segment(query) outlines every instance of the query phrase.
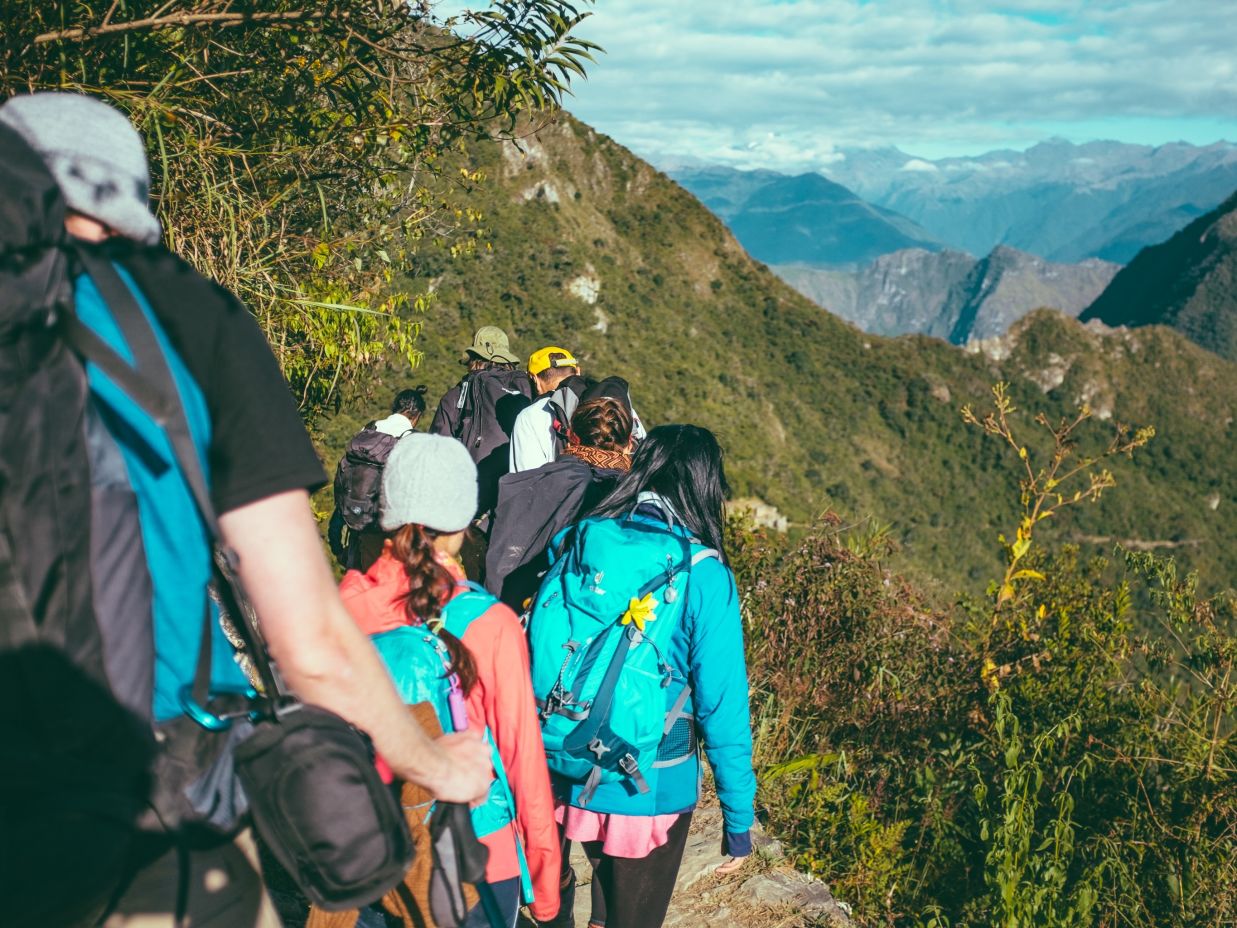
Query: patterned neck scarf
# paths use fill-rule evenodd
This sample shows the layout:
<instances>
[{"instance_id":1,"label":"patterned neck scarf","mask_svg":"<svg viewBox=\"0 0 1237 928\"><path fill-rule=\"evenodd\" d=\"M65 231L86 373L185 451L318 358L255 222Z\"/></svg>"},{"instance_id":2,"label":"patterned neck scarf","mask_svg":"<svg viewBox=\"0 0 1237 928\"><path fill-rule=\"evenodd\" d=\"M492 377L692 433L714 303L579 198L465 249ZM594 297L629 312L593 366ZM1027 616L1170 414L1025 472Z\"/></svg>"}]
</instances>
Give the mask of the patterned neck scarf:
<instances>
[{"instance_id":1,"label":"patterned neck scarf","mask_svg":"<svg viewBox=\"0 0 1237 928\"><path fill-rule=\"evenodd\" d=\"M629 471L631 466L631 457L627 452L608 450L580 445L573 445L562 451L562 455L575 457L595 468Z\"/></svg>"}]
</instances>

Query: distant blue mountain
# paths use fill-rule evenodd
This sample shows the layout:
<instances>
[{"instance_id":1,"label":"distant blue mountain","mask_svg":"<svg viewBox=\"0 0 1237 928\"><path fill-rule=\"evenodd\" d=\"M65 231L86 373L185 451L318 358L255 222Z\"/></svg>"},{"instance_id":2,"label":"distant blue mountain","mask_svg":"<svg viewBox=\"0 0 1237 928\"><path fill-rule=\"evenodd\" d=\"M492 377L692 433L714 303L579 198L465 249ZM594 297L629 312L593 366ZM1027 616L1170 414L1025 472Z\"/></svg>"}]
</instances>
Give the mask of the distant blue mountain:
<instances>
[{"instance_id":1,"label":"distant blue mountain","mask_svg":"<svg viewBox=\"0 0 1237 928\"><path fill-rule=\"evenodd\" d=\"M831 267L860 265L890 252L914 247L935 251L944 245L912 221L894 211L870 204L843 186L814 173L787 176L767 171L744 172L721 168L673 170L672 176L722 219L752 256L767 263L799 263Z\"/></svg>"},{"instance_id":2,"label":"distant blue mountain","mask_svg":"<svg viewBox=\"0 0 1237 928\"><path fill-rule=\"evenodd\" d=\"M1223 141L1204 147L1175 143L1153 147L1104 141L1078 145L1055 138L1022 152L998 151L972 158L920 159L894 149L846 150L840 160L828 167L828 175L874 203L908 217L951 246L977 255L1003 244L1053 261L1074 262L1093 257L1125 264L1143 247L1162 241L1199 216L1215 208L1237 188L1237 145Z\"/></svg>"}]
</instances>

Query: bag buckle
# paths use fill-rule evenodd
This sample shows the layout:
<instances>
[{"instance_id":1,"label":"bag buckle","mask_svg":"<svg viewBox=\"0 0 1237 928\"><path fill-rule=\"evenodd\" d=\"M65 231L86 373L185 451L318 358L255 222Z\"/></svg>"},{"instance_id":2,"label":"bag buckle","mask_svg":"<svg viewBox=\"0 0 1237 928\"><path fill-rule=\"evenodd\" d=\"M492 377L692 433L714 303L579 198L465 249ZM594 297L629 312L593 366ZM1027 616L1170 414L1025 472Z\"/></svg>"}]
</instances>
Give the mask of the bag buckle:
<instances>
[{"instance_id":1,"label":"bag buckle","mask_svg":"<svg viewBox=\"0 0 1237 928\"><path fill-rule=\"evenodd\" d=\"M178 700L183 713L199 725L210 731L219 732L229 730L236 719L245 718L255 719L257 714L252 706L226 712L213 712L204 707L195 700L192 692L193 688L192 684L186 684L179 689ZM257 692L251 688L244 694L248 700L257 698Z\"/></svg>"}]
</instances>

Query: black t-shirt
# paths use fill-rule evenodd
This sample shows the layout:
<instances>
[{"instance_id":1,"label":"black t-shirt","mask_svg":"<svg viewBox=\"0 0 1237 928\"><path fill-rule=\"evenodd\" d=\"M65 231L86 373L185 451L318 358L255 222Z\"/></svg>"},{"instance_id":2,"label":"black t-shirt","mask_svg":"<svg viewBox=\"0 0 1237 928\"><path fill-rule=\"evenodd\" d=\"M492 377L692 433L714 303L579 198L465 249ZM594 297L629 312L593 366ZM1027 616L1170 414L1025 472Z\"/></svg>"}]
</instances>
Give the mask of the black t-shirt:
<instances>
[{"instance_id":1,"label":"black t-shirt","mask_svg":"<svg viewBox=\"0 0 1237 928\"><path fill-rule=\"evenodd\" d=\"M213 501L220 514L292 489L317 490L327 479L278 364L255 319L236 298L163 248L145 247L119 241L108 245L107 253L131 273L205 397L213 425L209 457Z\"/></svg>"}]
</instances>

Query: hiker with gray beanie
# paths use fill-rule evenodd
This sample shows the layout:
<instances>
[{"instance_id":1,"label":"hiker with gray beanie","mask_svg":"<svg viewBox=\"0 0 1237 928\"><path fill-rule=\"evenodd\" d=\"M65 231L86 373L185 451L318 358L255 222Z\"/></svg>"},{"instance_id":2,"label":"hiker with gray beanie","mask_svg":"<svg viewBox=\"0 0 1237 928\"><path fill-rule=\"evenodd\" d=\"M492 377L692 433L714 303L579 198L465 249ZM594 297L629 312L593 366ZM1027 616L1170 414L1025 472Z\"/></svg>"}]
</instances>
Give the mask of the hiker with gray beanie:
<instances>
[{"instance_id":1,"label":"hiker with gray beanie","mask_svg":"<svg viewBox=\"0 0 1237 928\"><path fill-rule=\"evenodd\" d=\"M478 737L468 733L430 740L410 718L377 654L342 606L308 497L326 478L279 367L255 319L238 300L159 245L160 226L148 203L149 176L142 139L124 115L98 99L64 92L14 97L0 106L0 127L38 156L62 191L69 248L74 345L95 339L123 364L126 351L162 367L181 401L177 433L95 364L81 361L89 460L72 479L90 488L89 518L78 534L89 542L63 552L44 550L64 541L52 511L23 513L26 549L42 546L49 562L89 578L95 638L63 643L68 654L94 647L106 673L110 699L171 756L181 731L197 731L184 694L198 689L198 655L205 640L212 648L205 685L209 694L242 693L248 686L209 597L211 550L205 510L214 508L223 545L236 556L236 573L251 597L264 640L288 688L305 703L328 709L369 735L396 775L447 801L470 802L485 795L492 777L489 752ZM5 892L6 908L21 913L27 896L42 907L38 925L78 924L62 908L71 905L112 926L193 924L199 928L251 928L280 924L263 887L252 839L238 808L219 832L189 833L123 819L128 803L149 804L160 790L145 777L132 777L131 794L112 796L109 818L91 821L85 797L106 779L112 757L97 751L76 752L64 740L86 708L69 691L43 681L30 699L53 709L59 727L47 738L58 777L29 783L19 808L0 807L0 860L22 864L21 893ZM207 792L188 798L211 810L218 796L239 794L233 773L194 766L187 781ZM210 506L198 505L196 477L183 469L176 441L197 451ZM108 623L128 629L127 648L99 648L98 631ZM113 883L62 864L70 852ZM77 460L47 461L49 479L76 466ZM0 198L20 205L20 191L0 189ZM39 769L40 756L30 755L29 770Z\"/></svg>"},{"instance_id":2,"label":"hiker with gray beanie","mask_svg":"<svg viewBox=\"0 0 1237 928\"><path fill-rule=\"evenodd\" d=\"M472 813L475 830L488 851L486 876L503 910L504 924L513 925L519 904L530 904L533 917L542 922L554 918L559 908L560 845L530 677L528 646L519 620L511 609L467 580L458 556L478 503L477 469L460 441L443 436L413 432L401 438L389 456L383 472L381 526L388 534L383 554L366 572L348 571L339 587L344 604L361 630L374 637L408 626L425 626L443 641L450 656L450 672L458 678L459 692L466 700L466 726L487 729L496 748L500 775L494 791L509 787L514 814L501 801L495 809L494 795ZM479 905L464 923L464 927L488 925ZM391 667L394 677L401 677L400 667Z\"/></svg>"}]
</instances>

